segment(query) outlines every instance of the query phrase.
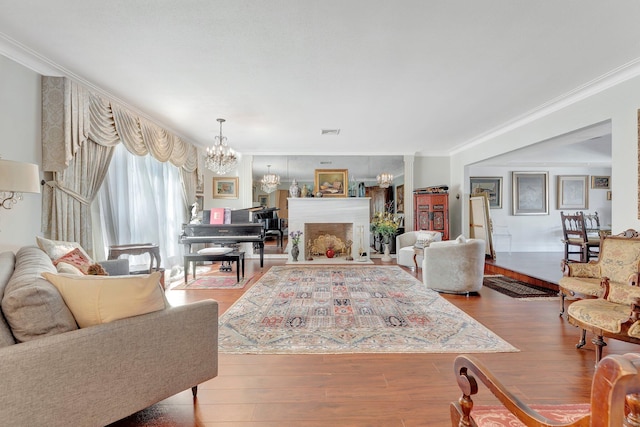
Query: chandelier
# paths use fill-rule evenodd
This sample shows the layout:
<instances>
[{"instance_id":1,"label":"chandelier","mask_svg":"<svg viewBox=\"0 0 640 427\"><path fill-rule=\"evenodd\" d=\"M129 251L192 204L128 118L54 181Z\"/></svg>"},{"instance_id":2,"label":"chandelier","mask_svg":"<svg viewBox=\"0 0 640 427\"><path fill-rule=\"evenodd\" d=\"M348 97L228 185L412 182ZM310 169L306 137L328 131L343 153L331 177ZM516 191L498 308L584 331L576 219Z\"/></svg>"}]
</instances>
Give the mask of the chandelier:
<instances>
[{"instance_id":1,"label":"chandelier","mask_svg":"<svg viewBox=\"0 0 640 427\"><path fill-rule=\"evenodd\" d=\"M268 172L263 177L261 181L261 187L263 191L269 194L276 190L280 183L280 176L275 174L270 173L270 166L272 165L268 165Z\"/></svg>"},{"instance_id":2,"label":"chandelier","mask_svg":"<svg viewBox=\"0 0 640 427\"><path fill-rule=\"evenodd\" d=\"M393 183L393 175L389 173L382 173L377 176L377 181L380 187L382 188L386 188L390 187Z\"/></svg>"},{"instance_id":3,"label":"chandelier","mask_svg":"<svg viewBox=\"0 0 640 427\"><path fill-rule=\"evenodd\" d=\"M238 157L233 149L230 148L227 144L227 138L222 136L222 125L225 121L225 119L219 118L217 120L220 124L220 135L215 137L215 141L213 147L207 148L207 152L205 158L205 166L210 170L217 174L223 175L235 168L238 162Z\"/></svg>"}]
</instances>

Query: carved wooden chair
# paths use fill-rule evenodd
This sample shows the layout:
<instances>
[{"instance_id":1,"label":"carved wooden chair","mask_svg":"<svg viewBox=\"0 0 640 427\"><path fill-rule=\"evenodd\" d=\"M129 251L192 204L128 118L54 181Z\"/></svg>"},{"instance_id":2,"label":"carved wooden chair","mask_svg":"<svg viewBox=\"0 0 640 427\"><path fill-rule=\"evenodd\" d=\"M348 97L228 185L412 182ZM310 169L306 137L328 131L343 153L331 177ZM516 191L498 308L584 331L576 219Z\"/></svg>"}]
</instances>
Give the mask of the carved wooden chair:
<instances>
[{"instance_id":1,"label":"carved wooden chair","mask_svg":"<svg viewBox=\"0 0 640 427\"><path fill-rule=\"evenodd\" d=\"M578 262L588 262L592 257L597 258L599 252L600 242L599 234L590 236L587 233L584 216L584 212L577 212L574 214L567 214L560 212L562 222L564 251L564 262L570 262L570 255L579 255Z\"/></svg>"},{"instance_id":2,"label":"carved wooden chair","mask_svg":"<svg viewBox=\"0 0 640 427\"><path fill-rule=\"evenodd\" d=\"M517 419L526 426L605 427L640 426L640 354L629 353L624 355L610 355L602 359L596 369L591 387L590 405L574 405L570 412L565 405L544 405L544 410L537 410L523 402L504 386L480 361L473 357L462 355L455 358L454 367L455 373L462 395L457 402L452 402L450 406L452 427L512 426L517 424ZM479 393L478 380L483 384L498 398L504 409L483 410L482 406L474 409L473 395Z\"/></svg>"}]
</instances>

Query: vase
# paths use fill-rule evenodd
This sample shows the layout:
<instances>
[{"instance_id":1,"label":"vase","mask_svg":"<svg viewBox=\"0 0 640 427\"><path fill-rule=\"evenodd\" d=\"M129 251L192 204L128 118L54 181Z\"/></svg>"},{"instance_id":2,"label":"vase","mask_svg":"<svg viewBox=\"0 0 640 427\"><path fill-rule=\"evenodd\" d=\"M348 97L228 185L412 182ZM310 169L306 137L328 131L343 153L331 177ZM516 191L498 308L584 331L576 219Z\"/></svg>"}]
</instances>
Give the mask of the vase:
<instances>
[{"instance_id":1,"label":"vase","mask_svg":"<svg viewBox=\"0 0 640 427\"><path fill-rule=\"evenodd\" d=\"M327 249L326 254L327 258L333 258L335 254L335 252L334 250L330 248L331 249Z\"/></svg>"},{"instance_id":2,"label":"vase","mask_svg":"<svg viewBox=\"0 0 640 427\"><path fill-rule=\"evenodd\" d=\"M298 185L296 180L294 179L289 189L289 196L292 198L296 198L300 197L300 189Z\"/></svg>"},{"instance_id":3,"label":"vase","mask_svg":"<svg viewBox=\"0 0 640 427\"><path fill-rule=\"evenodd\" d=\"M298 244L293 244L291 249L292 261L297 262L298 260L299 252L299 248Z\"/></svg>"},{"instance_id":4,"label":"vase","mask_svg":"<svg viewBox=\"0 0 640 427\"><path fill-rule=\"evenodd\" d=\"M384 249L384 253L382 257L381 256L381 261L385 262L389 262L393 260L392 259L390 255L390 244L385 242L384 244L383 242Z\"/></svg>"}]
</instances>

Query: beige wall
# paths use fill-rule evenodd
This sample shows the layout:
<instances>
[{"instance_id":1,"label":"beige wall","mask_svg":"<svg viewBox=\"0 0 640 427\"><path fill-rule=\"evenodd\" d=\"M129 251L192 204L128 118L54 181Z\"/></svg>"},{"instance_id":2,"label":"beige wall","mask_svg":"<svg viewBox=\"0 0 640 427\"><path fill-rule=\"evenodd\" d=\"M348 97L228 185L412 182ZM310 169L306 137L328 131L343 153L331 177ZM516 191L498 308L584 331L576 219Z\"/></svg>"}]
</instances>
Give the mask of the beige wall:
<instances>
[{"instance_id":1,"label":"beige wall","mask_svg":"<svg viewBox=\"0 0 640 427\"><path fill-rule=\"evenodd\" d=\"M40 75L0 55L0 128L2 132L0 139L0 155L3 159L33 163L41 165L41 120ZM9 250L15 250L22 246L35 244L35 235L41 235L40 229L42 205L40 194L23 194L24 200L20 202L10 210L0 208L0 251Z\"/></svg>"}]
</instances>

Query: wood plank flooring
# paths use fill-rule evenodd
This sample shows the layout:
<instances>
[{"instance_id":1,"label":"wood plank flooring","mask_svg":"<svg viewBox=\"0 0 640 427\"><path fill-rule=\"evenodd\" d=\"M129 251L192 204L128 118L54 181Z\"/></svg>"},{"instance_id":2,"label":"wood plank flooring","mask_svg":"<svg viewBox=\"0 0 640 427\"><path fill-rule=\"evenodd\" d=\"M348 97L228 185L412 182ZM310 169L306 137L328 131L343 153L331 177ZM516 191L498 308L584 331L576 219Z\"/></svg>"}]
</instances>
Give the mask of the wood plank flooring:
<instances>
[{"instance_id":1,"label":"wood plank flooring","mask_svg":"<svg viewBox=\"0 0 640 427\"><path fill-rule=\"evenodd\" d=\"M452 366L456 354L362 354L340 355L231 355L221 354L219 360L219 376L200 385L197 402L192 401L190 390L177 394L113 425L121 426L300 427L352 426L385 427L449 426L448 404L460 396ZM595 358L594 346L589 342L585 349L575 349L579 331L559 316L559 301L519 301L483 287L478 296L442 295L447 299L519 349L517 353L476 354L511 390L527 403L588 403ZM207 298L217 299L223 313L250 285L243 290L168 291L167 296L173 306ZM270 266L283 264L284 260L266 259L264 268L260 270L258 260L247 260L247 270L254 274L253 284ZM603 354L639 351L637 346L610 340ZM474 399L477 404L497 404L496 399L481 386L480 395ZM172 367L167 365L166 375L170 377ZM414 275L421 278L421 271Z\"/></svg>"}]
</instances>

